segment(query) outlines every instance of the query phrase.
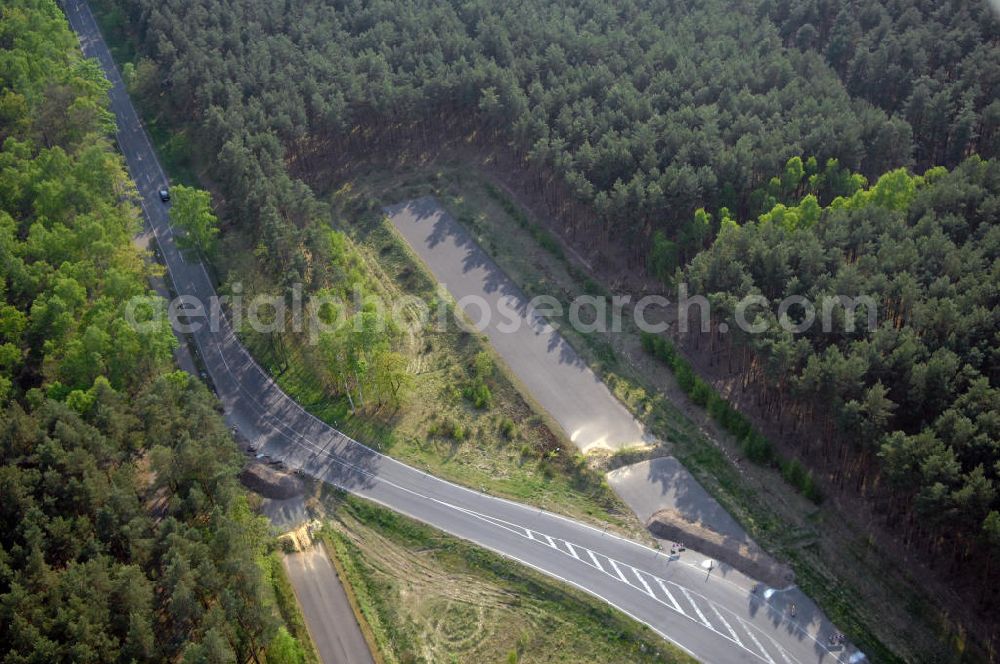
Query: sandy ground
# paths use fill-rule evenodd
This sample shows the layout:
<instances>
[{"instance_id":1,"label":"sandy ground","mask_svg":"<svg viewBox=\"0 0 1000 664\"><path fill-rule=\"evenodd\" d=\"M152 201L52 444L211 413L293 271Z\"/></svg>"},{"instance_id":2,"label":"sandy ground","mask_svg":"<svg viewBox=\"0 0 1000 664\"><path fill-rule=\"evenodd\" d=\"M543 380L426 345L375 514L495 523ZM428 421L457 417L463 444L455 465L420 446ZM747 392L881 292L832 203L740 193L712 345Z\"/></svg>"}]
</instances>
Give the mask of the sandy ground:
<instances>
[{"instance_id":1,"label":"sandy ground","mask_svg":"<svg viewBox=\"0 0 1000 664\"><path fill-rule=\"evenodd\" d=\"M682 465L679 461L672 457L661 457L617 469L607 474L608 482L619 496L626 502L644 524L657 512L664 509L672 509L686 520L698 524L730 539L747 544L752 543L749 537L736 520L728 514Z\"/></svg>"},{"instance_id":2,"label":"sandy ground","mask_svg":"<svg viewBox=\"0 0 1000 664\"><path fill-rule=\"evenodd\" d=\"M287 499L277 499L263 498L260 510L270 521L273 527L279 532L285 532L295 529L310 519L305 506L304 496L300 496Z\"/></svg>"}]
</instances>

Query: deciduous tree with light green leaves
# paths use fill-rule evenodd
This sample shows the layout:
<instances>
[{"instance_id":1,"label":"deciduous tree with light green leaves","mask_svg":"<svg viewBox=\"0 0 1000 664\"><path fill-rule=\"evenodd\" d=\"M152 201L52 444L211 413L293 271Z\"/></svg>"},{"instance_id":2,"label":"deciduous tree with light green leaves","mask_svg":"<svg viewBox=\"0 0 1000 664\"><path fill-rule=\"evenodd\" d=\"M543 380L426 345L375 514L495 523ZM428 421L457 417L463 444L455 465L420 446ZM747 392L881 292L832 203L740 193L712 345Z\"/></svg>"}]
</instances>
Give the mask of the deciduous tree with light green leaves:
<instances>
[{"instance_id":1,"label":"deciduous tree with light green leaves","mask_svg":"<svg viewBox=\"0 0 1000 664\"><path fill-rule=\"evenodd\" d=\"M175 338L165 315L164 299L150 294L146 264L133 242L139 215L126 193L134 189L111 142L106 81L96 63L85 59L55 0L6 0L0 8L0 529L0 662L263 662L276 635L275 661L296 662L301 648L288 633L280 634L258 563L272 540L262 518L250 512L236 478L240 456L207 388L186 373L170 371ZM207 196L189 196L197 236L210 239ZM133 326L129 309L145 325Z\"/></svg>"},{"instance_id":2,"label":"deciduous tree with light green leaves","mask_svg":"<svg viewBox=\"0 0 1000 664\"><path fill-rule=\"evenodd\" d=\"M171 223L183 230L184 234L177 239L182 246L196 248L209 255L214 251L218 227L218 220L212 209L210 192L182 185L177 185L171 188L171 205L169 214Z\"/></svg>"},{"instance_id":3,"label":"deciduous tree with light green leaves","mask_svg":"<svg viewBox=\"0 0 1000 664\"><path fill-rule=\"evenodd\" d=\"M852 312L834 308L827 331L818 323L795 337L774 325L763 334L746 336L725 350L714 342L708 352L729 352L732 376L750 392L767 395L766 421L798 433L788 443L806 466L814 459L826 460L816 478L827 487L852 490L859 486L886 510L905 539L929 541L927 550L960 566L985 557L995 580L1000 552L996 512L1000 509L1000 337L1000 301L996 298L1000 255L1000 163L971 157L951 171L933 167L920 176L901 168L882 175L873 186L836 197L824 208L810 192L794 207L779 203L758 218L719 235L711 248L697 256L684 271L692 290L717 303L715 315L736 330L732 303L749 294L762 293L774 306L791 295L805 295L819 310L826 298L867 296L875 308L876 326L869 328L867 305ZM861 184L829 167L831 178Z\"/></svg>"}]
</instances>

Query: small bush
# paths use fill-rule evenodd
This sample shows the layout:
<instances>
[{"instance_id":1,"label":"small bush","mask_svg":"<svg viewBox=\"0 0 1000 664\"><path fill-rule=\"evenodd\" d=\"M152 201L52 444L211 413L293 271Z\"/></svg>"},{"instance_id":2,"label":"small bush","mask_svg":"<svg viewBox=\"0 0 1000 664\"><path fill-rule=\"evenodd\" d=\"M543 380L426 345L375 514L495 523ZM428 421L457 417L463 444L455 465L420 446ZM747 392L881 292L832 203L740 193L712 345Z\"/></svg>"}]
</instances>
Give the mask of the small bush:
<instances>
[{"instance_id":1,"label":"small bush","mask_svg":"<svg viewBox=\"0 0 1000 664\"><path fill-rule=\"evenodd\" d=\"M484 410L490 408L492 403L492 392L482 379L477 378L463 389L462 393L465 399L469 401L478 409Z\"/></svg>"},{"instance_id":2,"label":"small bush","mask_svg":"<svg viewBox=\"0 0 1000 664\"><path fill-rule=\"evenodd\" d=\"M803 487L807 476L806 471L796 459L789 461L781 461L780 466L782 475L788 483L797 488Z\"/></svg>"},{"instance_id":3,"label":"small bush","mask_svg":"<svg viewBox=\"0 0 1000 664\"><path fill-rule=\"evenodd\" d=\"M744 453L748 459L755 463L763 465L770 464L773 460L773 448L769 440L765 437L757 432L750 432L744 439L741 446Z\"/></svg>"},{"instance_id":4,"label":"small bush","mask_svg":"<svg viewBox=\"0 0 1000 664\"><path fill-rule=\"evenodd\" d=\"M804 496L815 504L821 503L823 498L822 493L814 480L812 473L811 472L806 475L801 491Z\"/></svg>"},{"instance_id":5,"label":"small bush","mask_svg":"<svg viewBox=\"0 0 1000 664\"><path fill-rule=\"evenodd\" d=\"M643 332L641 335L641 344L644 351L655 356L656 344L659 337L651 333Z\"/></svg>"},{"instance_id":6,"label":"small bush","mask_svg":"<svg viewBox=\"0 0 1000 664\"><path fill-rule=\"evenodd\" d=\"M674 373L679 386L686 394L690 395L694 388L696 378L688 363L676 362Z\"/></svg>"},{"instance_id":7,"label":"small bush","mask_svg":"<svg viewBox=\"0 0 1000 664\"><path fill-rule=\"evenodd\" d=\"M517 433L516 426L513 420L508 417L503 417L500 421L499 426L499 430L501 434L505 439L510 440L514 439Z\"/></svg>"},{"instance_id":8,"label":"small bush","mask_svg":"<svg viewBox=\"0 0 1000 664\"><path fill-rule=\"evenodd\" d=\"M475 355L473 368L475 377L485 380L492 377L495 369L493 360L489 353L485 351L481 351Z\"/></svg>"},{"instance_id":9,"label":"small bush","mask_svg":"<svg viewBox=\"0 0 1000 664\"><path fill-rule=\"evenodd\" d=\"M440 420L432 422L428 429L428 437L441 437L450 439L461 442L467 438L469 433L467 429L458 422L449 417L446 417Z\"/></svg>"},{"instance_id":10,"label":"small bush","mask_svg":"<svg viewBox=\"0 0 1000 664\"><path fill-rule=\"evenodd\" d=\"M710 398L713 396L714 392L710 386L696 376L693 380L692 388L690 392L690 396L693 402L702 407L706 407L709 403Z\"/></svg>"}]
</instances>

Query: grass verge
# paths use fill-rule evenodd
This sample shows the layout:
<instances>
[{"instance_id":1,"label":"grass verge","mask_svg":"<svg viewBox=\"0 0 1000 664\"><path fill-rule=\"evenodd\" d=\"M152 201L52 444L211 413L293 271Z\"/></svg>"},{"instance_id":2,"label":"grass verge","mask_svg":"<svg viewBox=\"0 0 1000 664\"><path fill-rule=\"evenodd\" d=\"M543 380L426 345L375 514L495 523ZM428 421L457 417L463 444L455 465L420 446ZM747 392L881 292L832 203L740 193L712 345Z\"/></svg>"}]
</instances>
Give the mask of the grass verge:
<instances>
[{"instance_id":1,"label":"grass verge","mask_svg":"<svg viewBox=\"0 0 1000 664\"><path fill-rule=\"evenodd\" d=\"M340 561L366 619L372 627L385 662L519 662L586 661L607 663L686 662L694 661L646 628L584 593L560 584L526 567L357 498L328 489L323 500L328 516L324 537Z\"/></svg>"},{"instance_id":2,"label":"grass verge","mask_svg":"<svg viewBox=\"0 0 1000 664\"><path fill-rule=\"evenodd\" d=\"M319 658L308 631L293 589L288 579L281 561L281 552L275 551L265 559L266 571L271 583L277 608L286 627L291 635L300 645L305 656L305 664L319 664Z\"/></svg>"},{"instance_id":3,"label":"grass verge","mask_svg":"<svg viewBox=\"0 0 1000 664\"><path fill-rule=\"evenodd\" d=\"M271 373L283 390L314 415L379 451L448 480L587 521L608 524L623 534L638 536L644 532L635 517L609 487L601 472L595 471L525 395L482 337L450 325L441 329L434 325L405 329L401 351L406 357L411 384L402 405L351 411L349 400L331 393L323 374L324 359L316 346L292 335L261 335L245 329L240 336L256 359ZM368 200L342 191L333 201L338 229L349 237L373 291L386 302L399 302L408 296L432 303L441 297L436 284L379 213L366 213ZM253 240L233 233L226 240L224 272L244 284L247 291L262 292L271 288L244 245ZM446 299L444 305L452 316L453 305ZM489 360L485 371L480 360L485 355ZM486 397L474 387L484 386Z\"/></svg>"},{"instance_id":4,"label":"grass verge","mask_svg":"<svg viewBox=\"0 0 1000 664\"><path fill-rule=\"evenodd\" d=\"M621 334L582 334L563 326L562 333L612 390L665 443L653 449L625 450L606 460L608 469L665 454L674 454L763 547L795 568L798 585L821 605L828 616L858 644L873 661L963 661L961 650L955 647L955 628L903 567L871 543L862 526L844 517L833 504L816 505L783 480L779 470L759 467L745 462L739 441L713 422L709 414L686 397L672 374L643 350L640 332L627 322ZM565 307L580 293L605 293L607 288L596 282L561 249L555 250L537 239L545 229L481 171L465 160L443 157L415 169L392 169L384 164L358 164L351 186L389 203L435 194L527 295L554 295Z\"/></svg>"},{"instance_id":5,"label":"grass verge","mask_svg":"<svg viewBox=\"0 0 1000 664\"><path fill-rule=\"evenodd\" d=\"M641 524L584 458L569 451L575 449L522 393L494 355L497 370L487 381L491 396L488 407L478 407L462 394L469 382L477 354L492 351L479 337L453 329L443 333L411 333L407 351L413 379L409 398L402 408L351 413L347 400L333 396L320 375L316 350L293 339L247 334L241 336L255 358L273 375L281 388L311 413L365 444L448 480L587 521L607 524L624 535L643 536ZM371 200L345 189L333 200L338 222L331 225L348 234L364 258L365 272L386 296L417 295L429 301L436 297L435 284L379 215L369 213ZM199 167L183 123L170 122L151 87L140 84L132 96L163 165L173 181L200 187ZM237 227L227 233L213 272L241 281L258 292L279 290L261 274L253 253L259 238L242 235ZM113 4L92 0L95 16L120 68L142 67L124 18Z\"/></svg>"}]
</instances>

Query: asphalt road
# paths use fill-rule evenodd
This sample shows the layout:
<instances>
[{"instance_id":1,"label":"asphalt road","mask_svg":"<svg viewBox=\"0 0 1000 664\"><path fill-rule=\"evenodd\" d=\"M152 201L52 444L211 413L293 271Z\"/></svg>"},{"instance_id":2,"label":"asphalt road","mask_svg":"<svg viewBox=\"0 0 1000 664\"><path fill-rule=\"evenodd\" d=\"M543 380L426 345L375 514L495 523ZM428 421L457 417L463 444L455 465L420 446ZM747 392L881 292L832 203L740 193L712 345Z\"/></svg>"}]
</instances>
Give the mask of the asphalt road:
<instances>
[{"instance_id":1,"label":"asphalt road","mask_svg":"<svg viewBox=\"0 0 1000 664\"><path fill-rule=\"evenodd\" d=\"M848 661L848 652L826 650L824 626L813 611L801 606L795 618L786 610L781 590L768 598L750 592L745 580L702 569L694 558L671 559L659 552L567 518L454 485L375 452L314 418L288 397L254 361L224 321L216 331L204 326L192 334L229 419L253 445L310 475L532 567L594 595L645 624L705 663L764 662L771 664ZM87 4L74 0L65 0L64 8L86 55L97 59L111 82L111 106L118 123L118 142L139 192L144 209L177 292L209 303L215 289L202 263L185 260L177 248L166 208L155 193L166 179Z\"/></svg>"},{"instance_id":2,"label":"asphalt road","mask_svg":"<svg viewBox=\"0 0 1000 664\"><path fill-rule=\"evenodd\" d=\"M646 441L644 428L618 400L535 306L456 221L430 196L385 209L393 225L465 312L476 329L482 332L532 396L564 430L572 442L584 452L597 446L614 450ZM581 321L590 321L589 313L580 315Z\"/></svg>"},{"instance_id":3,"label":"asphalt road","mask_svg":"<svg viewBox=\"0 0 1000 664\"><path fill-rule=\"evenodd\" d=\"M303 611L309 633L318 651L321 661L327 664L374 664L371 653L358 625L345 591L321 543L317 544L306 551L285 555L283 559L284 566Z\"/></svg>"}]
</instances>

